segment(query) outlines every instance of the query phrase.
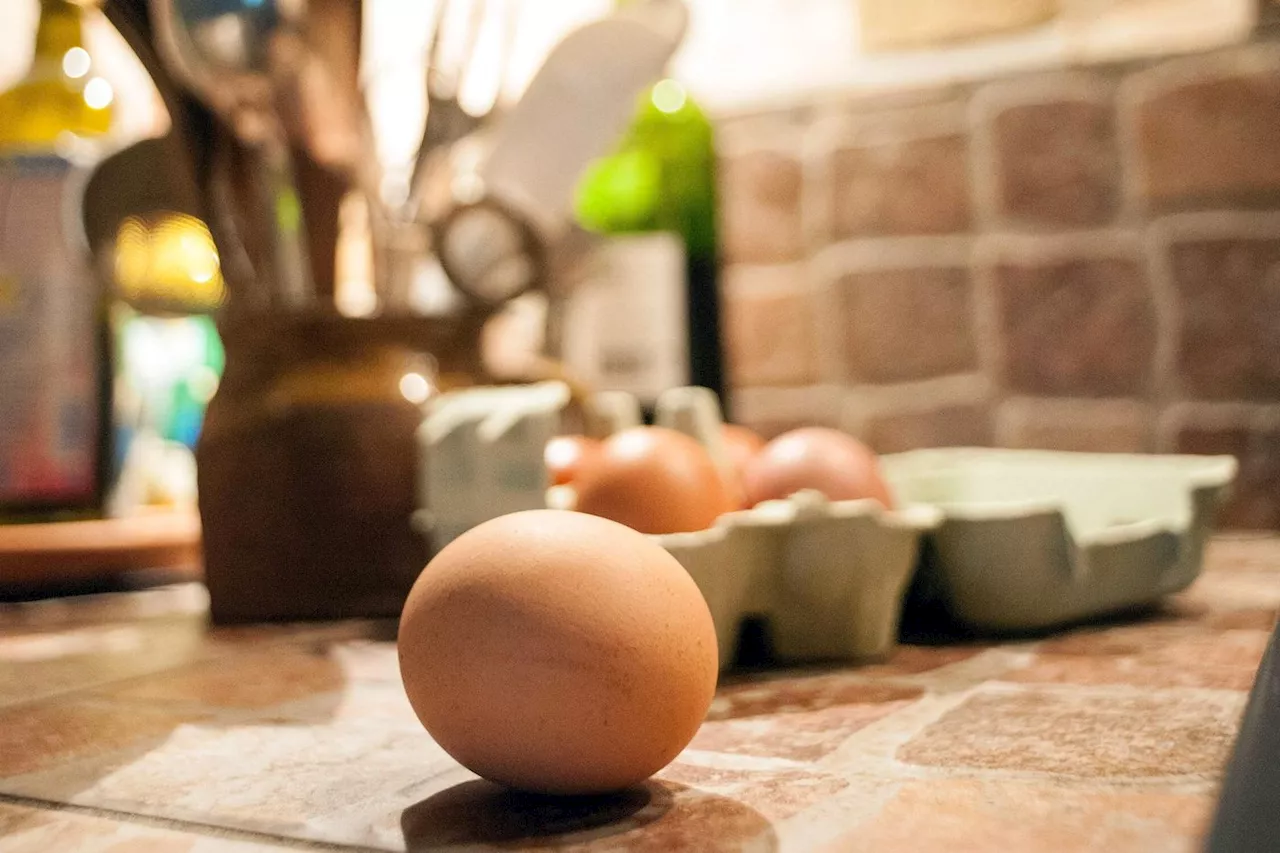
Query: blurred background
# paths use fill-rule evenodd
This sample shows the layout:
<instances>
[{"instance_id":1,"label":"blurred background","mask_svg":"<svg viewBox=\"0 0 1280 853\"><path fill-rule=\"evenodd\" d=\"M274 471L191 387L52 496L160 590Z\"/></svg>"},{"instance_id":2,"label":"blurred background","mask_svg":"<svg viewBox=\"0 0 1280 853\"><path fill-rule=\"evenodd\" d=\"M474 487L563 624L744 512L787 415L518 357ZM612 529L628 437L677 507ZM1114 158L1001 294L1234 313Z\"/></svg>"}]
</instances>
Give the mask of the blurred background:
<instances>
[{"instance_id":1,"label":"blurred background","mask_svg":"<svg viewBox=\"0 0 1280 853\"><path fill-rule=\"evenodd\" d=\"M1228 453L1240 459L1240 478L1223 520L1228 527L1280 529L1280 145L1280 46L1273 41L1280 5L1264 0L975 0L965 5L913 0L689 0L689 31L672 64L666 98L698 103L714 130L717 246L714 257L727 390L734 418L770 436L800 423L839 426L884 453L925 446L980 445L1110 451ZM155 317L120 306L112 308L113 460L126 504L194 502L194 449L204 408L217 389L226 356L210 315ZM426 114L424 64L437 7L414 0L365 0L359 75L368 101L378 158L392 175L411 166ZM565 34L611 9L608 0L510 1L476 41L459 101L474 113L517 99L550 50ZM146 70L95 4L84 4L84 99L108 117L102 150L167 133L170 117ZM222 298L218 253L198 218L130 221L118 232L110 275L118 292L162 288L166 274L213 306ZM333 238L335 304L347 316L368 314L379 297L361 235L369 214L347 200ZM7 0L0 9L0 90L16 84L31 67L39 0ZM491 334L490 348L527 348L518 316ZM120 472L139 434L154 462L133 480ZM2 238L10 249L28 239L12 198ZM0 429L31 431L0 403ZM603 196L579 203L578 218L589 223ZM414 380L407 398L428 393Z\"/></svg>"}]
</instances>

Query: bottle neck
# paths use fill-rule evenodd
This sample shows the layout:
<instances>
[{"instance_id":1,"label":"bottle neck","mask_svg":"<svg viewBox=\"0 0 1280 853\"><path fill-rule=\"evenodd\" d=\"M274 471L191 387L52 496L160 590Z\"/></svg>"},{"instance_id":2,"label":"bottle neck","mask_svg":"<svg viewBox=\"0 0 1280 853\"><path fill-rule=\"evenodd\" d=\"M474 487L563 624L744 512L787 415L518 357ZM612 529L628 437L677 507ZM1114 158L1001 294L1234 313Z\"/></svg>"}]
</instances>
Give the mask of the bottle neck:
<instances>
[{"instance_id":1,"label":"bottle neck","mask_svg":"<svg viewBox=\"0 0 1280 853\"><path fill-rule=\"evenodd\" d=\"M40 64L53 62L60 63L67 52L75 47L83 47L83 26L82 22L83 10L80 6L68 0L41 0L41 9L35 44L34 62Z\"/></svg>"}]
</instances>

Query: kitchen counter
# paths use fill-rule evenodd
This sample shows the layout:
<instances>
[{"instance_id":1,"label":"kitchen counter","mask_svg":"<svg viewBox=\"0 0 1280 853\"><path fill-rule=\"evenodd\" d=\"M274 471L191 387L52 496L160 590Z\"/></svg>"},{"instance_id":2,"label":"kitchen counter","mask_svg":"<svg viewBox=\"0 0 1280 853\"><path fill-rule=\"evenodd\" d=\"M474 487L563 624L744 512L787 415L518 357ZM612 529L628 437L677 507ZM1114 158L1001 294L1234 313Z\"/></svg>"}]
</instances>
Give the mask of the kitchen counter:
<instances>
[{"instance_id":1,"label":"kitchen counter","mask_svg":"<svg viewBox=\"0 0 1280 853\"><path fill-rule=\"evenodd\" d=\"M1214 541L1203 578L1151 614L1026 641L904 648L882 664L726 675L706 723L689 749L645 788L603 800L559 801L508 794L469 775L440 751L417 724L400 689L391 626L371 623L207 629L203 588L190 584L117 595L0 606L0 851L252 853L290 849L559 848L605 850L968 850L1069 851L1192 850L1200 844L1252 680L1280 606L1280 539L1237 537Z\"/></svg>"}]
</instances>

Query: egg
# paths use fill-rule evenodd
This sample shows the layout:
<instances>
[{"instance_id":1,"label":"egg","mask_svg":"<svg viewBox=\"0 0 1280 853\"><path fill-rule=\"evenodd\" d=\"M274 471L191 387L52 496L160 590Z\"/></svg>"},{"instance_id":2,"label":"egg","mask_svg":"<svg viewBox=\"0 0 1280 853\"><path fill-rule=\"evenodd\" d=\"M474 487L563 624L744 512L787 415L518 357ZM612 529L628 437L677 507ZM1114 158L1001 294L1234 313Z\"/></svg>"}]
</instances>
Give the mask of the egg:
<instances>
[{"instance_id":1,"label":"egg","mask_svg":"<svg viewBox=\"0 0 1280 853\"><path fill-rule=\"evenodd\" d=\"M845 433L825 428L803 428L788 432L772 440L749 462L744 475L744 487L751 506L766 500L784 498L799 491L809 489L817 490L831 500L875 499L887 508L893 508L892 496L880 470L876 455L870 448Z\"/></svg>"},{"instance_id":2,"label":"egg","mask_svg":"<svg viewBox=\"0 0 1280 853\"><path fill-rule=\"evenodd\" d=\"M553 485L565 485L577 480L585 469L589 467L599 454L600 442L582 435L565 435L555 437L548 442L545 448L544 459Z\"/></svg>"},{"instance_id":3,"label":"egg","mask_svg":"<svg viewBox=\"0 0 1280 853\"><path fill-rule=\"evenodd\" d=\"M732 473L737 480L732 487L737 489L741 498L745 501L742 483L748 463L765 445L763 438L748 428L734 424L723 424L721 430L724 450Z\"/></svg>"},{"instance_id":4,"label":"egg","mask_svg":"<svg viewBox=\"0 0 1280 853\"><path fill-rule=\"evenodd\" d=\"M599 455L577 483L577 509L624 524L642 533L659 534L696 531L708 528L718 516L735 507L729 490L711 457L702 445L682 433L662 427L635 427L615 434L604 441Z\"/></svg>"},{"instance_id":5,"label":"egg","mask_svg":"<svg viewBox=\"0 0 1280 853\"><path fill-rule=\"evenodd\" d=\"M398 640L401 677L413 711L440 747L477 775L516 789L548 794L594 794L620 790L645 780L665 766L690 742L709 708L716 687L718 652L712 617L698 587L674 557L645 536L610 520L563 510L533 510L503 516L477 526L449 544L427 565L410 592L401 617Z\"/></svg>"}]
</instances>

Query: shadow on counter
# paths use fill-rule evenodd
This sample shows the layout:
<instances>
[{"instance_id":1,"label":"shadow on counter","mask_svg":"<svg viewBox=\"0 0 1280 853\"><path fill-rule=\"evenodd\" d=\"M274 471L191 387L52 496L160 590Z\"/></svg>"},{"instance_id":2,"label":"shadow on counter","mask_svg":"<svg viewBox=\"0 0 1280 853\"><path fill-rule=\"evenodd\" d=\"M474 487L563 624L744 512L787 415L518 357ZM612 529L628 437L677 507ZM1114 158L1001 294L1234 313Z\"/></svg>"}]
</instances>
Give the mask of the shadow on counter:
<instances>
[{"instance_id":1,"label":"shadow on counter","mask_svg":"<svg viewBox=\"0 0 1280 853\"><path fill-rule=\"evenodd\" d=\"M615 840L618 847L633 850L739 850L749 841L751 849L768 853L779 848L776 833L766 817L740 802L679 784L654 780L616 794L585 797L555 797L515 792L484 780L472 779L433 794L404 810L400 819L407 852L418 853L475 845L547 847Z\"/></svg>"}]
</instances>

